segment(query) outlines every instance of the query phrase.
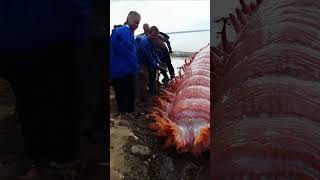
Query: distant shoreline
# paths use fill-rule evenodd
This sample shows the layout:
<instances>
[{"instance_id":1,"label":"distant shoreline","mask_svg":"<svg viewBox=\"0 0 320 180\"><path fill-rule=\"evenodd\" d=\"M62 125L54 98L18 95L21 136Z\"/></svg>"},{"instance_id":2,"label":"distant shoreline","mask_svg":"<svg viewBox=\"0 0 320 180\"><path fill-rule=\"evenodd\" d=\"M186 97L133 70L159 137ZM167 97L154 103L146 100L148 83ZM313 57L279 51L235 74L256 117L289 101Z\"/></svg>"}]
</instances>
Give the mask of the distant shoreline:
<instances>
[{"instance_id":1,"label":"distant shoreline","mask_svg":"<svg viewBox=\"0 0 320 180\"><path fill-rule=\"evenodd\" d=\"M195 52L187 52L177 51L173 51L171 55L171 56L176 57L188 57L192 56Z\"/></svg>"}]
</instances>

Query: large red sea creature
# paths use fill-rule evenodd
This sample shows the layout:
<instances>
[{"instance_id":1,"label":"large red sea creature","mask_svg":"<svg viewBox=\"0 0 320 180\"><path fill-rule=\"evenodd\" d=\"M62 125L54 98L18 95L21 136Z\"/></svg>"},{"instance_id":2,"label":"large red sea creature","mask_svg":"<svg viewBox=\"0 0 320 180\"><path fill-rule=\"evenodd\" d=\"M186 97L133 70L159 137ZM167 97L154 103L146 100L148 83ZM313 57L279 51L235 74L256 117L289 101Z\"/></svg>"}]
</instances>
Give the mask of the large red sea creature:
<instances>
[{"instance_id":1,"label":"large red sea creature","mask_svg":"<svg viewBox=\"0 0 320 180\"><path fill-rule=\"evenodd\" d=\"M241 9L237 8L234 14L228 14L238 38L233 41L227 38L226 29L226 19L221 33L222 41L220 47L212 47L212 55L213 63L211 67L213 74L212 78L213 108L213 142L211 150L211 165L212 179L222 180L227 179L320 179L320 2L313 0L259 0L250 3L241 0Z\"/></svg>"},{"instance_id":2,"label":"large red sea creature","mask_svg":"<svg viewBox=\"0 0 320 180\"><path fill-rule=\"evenodd\" d=\"M166 137L166 146L175 145L179 152L187 152L189 151L197 155L204 151L208 150L210 146L210 46L208 45L195 54L190 58L186 60L184 65L182 66L178 76L174 79L166 89L162 91L161 95L155 99L155 106L152 113L148 116L155 121L150 127L155 130L157 135Z\"/></svg>"}]
</instances>

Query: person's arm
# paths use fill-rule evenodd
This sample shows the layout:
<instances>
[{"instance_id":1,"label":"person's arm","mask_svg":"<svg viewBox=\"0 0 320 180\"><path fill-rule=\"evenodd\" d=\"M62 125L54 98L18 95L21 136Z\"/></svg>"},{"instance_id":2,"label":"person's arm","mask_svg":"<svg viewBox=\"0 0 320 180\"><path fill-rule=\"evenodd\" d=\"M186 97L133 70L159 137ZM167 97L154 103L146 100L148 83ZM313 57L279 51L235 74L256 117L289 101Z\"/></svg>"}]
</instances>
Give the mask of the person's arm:
<instances>
[{"instance_id":1,"label":"person's arm","mask_svg":"<svg viewBox=\"0 0 320 180\"><path fill-rule=\"evenodd\" d=\"M141 48L141 51L145 60L146 60L147 66L155 69L159 68L160 63L159 65L158 60L159 59L157 59L151 54L153 53L151 47L148 46L144 48Z\"/></svg>"},{"instance_id":2,"label":"person's arm","mask_svg":"<svg viewBox=\"0 0 320 180\"><path fill-rule=\"evenodd\" d=\"M166 71L165 67L166 69L166 67L165 63L162 62L159 57L156 51L154 51L154 54L155 62L160 65L156 68L159 69L161 71Z\"/></svg>"},{"instance_id":3,"label":"person's arm","mask_svg":"<svg viewBox=\"0 0 320 180\"><path fill-rule=\"evenodd\" d=\"M157 54L158 53L154 53L155 62L159 64L161 64L161 61Z\"/></svg>"}]
</instances>

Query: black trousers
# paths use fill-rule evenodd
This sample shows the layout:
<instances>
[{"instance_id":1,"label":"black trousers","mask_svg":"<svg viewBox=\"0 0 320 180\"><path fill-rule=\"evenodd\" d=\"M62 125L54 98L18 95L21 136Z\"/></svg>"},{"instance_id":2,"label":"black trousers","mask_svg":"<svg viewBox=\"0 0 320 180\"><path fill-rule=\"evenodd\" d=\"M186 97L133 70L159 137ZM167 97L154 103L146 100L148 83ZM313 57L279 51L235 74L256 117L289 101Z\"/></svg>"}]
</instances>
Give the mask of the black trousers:
<instances>
[{"instance_id":1,"label":"black trousers","mask_svg":"<svg viewBox=\"0 0 320 180\"><path fill-rule=\"evenodd\" d=\"M157 90L155 88L156 78L156 70L154 69L149 68L148 71L149 76L148 80L148 84L149 92L153 93Z\"/></svg>"},{"instance_id":2,"label":"black trousers","mask_svg":"<svg viewBox=\"0 0 320 180\"><path fill-rule=\"evenodd\" d=\"M130 74L123 77L119 78L113 80L113 84L115 93L116 101L117 101L118 111L122 113L131 113L135 111L135 85L136 87L135 80L135 76Z\"/></svg>"},{"instance_id":3,"label":"black trousers","mask_svg":"<svg viewBox=\"0 0 320 180\"><path fill-rule=\"evenodd\" d=\"M168 68L169 72L170 75L173 76L175 75L174 69L172 64L171 62L171 58L169 53L167 49L168 48L166 48L162 50L163 55L163 59L160 60L165 63ZM164 76L163 72L162 73Z\"/></svg>"}]
</instances>

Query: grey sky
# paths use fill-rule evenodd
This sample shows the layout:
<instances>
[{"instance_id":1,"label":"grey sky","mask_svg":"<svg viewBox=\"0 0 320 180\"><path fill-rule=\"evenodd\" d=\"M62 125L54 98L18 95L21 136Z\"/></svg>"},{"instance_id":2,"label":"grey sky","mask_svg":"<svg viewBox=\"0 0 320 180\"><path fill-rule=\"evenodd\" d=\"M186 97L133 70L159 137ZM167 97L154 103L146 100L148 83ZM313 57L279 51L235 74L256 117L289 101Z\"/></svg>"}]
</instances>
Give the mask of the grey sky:
<instances>
[{"instance_id":1,"label":"grey sky","mask_svg":"<svg viewBox=\"0 0 320 180\"><path fill-rule=\"evenodd\" d=\"M172 1L166 0L167 1L161 0L162 1L154 0L110 0L110 34L114 24L123 24L129 11L134 10L138 11L141 15L142 18L139 26L136 32L138 34L143 32L142 25L147 22L150 26L155 25L163 32L170 32L194 30L210 29L210 0L176 0ZM198 33L181 34L177 36L172 34L170 37L173 46L173 50L190 51L195 51L210 42L210 31L206 32Z\"/></svg>"}]
</instances>

